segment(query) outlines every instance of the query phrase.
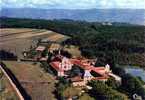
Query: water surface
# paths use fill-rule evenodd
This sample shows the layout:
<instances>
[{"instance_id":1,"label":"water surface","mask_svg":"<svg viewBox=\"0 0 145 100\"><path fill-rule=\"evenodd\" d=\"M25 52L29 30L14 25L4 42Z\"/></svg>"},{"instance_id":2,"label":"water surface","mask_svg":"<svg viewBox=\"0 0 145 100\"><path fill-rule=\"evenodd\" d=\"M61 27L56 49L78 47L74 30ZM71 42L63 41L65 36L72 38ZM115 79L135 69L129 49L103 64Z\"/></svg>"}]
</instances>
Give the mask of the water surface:
<instances>
[{"instance_id":1,"label":"water surface","mask_svg":"<svg viewBox=\"0 0 145 100\"><path fill-rule=\"evenodd\" d=\"M137 77L141 77L144 82L145 82L145 70L141 68L136 68L132 66L127 67L125 69L126 73L128 73L132 75Z\"/></svg>"}]
</instances>

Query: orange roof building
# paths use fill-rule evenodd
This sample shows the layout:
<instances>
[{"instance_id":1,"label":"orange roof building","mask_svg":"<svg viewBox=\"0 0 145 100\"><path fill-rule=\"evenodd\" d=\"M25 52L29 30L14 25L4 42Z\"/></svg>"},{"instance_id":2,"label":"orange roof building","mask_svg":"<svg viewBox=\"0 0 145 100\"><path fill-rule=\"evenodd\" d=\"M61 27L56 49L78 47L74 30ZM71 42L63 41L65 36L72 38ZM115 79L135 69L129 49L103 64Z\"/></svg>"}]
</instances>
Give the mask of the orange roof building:
<instances>
[{"instance_id":1,"label":"orange roof building","mask_svg":"<svg viewBox=\"0 0 145 100\"><path fill-rule=\"evenodd\" d=\"M64 69L63 71L60 67L60 62L51 62L50 64L51 66L55 71L58 77L59 76L64 76Z\"/></svg>"},{"instance_id":2,"label":"orange roof building","mask_svg":"<svg viewBox=\"0 0 145 100\"><path fill-rule=\"evenodd\" d=\"M46 47L44 46L39 46L34 50L39 51L44 51Z\"/></svg>"},{"instance_id":3,"label":"orange roof building","mask_svg":"<svg viewBox=\"0 0 145 100\"><path fill-rule=\"evenodd\" d=\"M62 61L58 60L60 61L53 61L49 64L57 71L57 76L65 76L64 72L72 69L73 64L72 64L68 58L64 57L60 60Z\"/></svg>"},{"instance_id":4,"label":"orange roof building","mask_svg":"<svg viewBox=\"0 0 145 100\"><path fill-rule=\"evenodd\" d=\"M77 76L73 78L71 78L71 79L73 86L84 86L88 81L92 80L107 81L110 76L115 78L117 80L122 80L119 77L114 75L115 74L109 74L111 73L110 68L110 66L108 64L104 67L96 67L86 60L78 59L69 59L65 57L58 55L60 56L57 56L55 57L60 59L57 61L56 60L50 63L50 64L53 68L54 69L57 71L57 76L65 76L65 71L71 70L73 65L78 65L82 70L83 68L84 72L82 77L78 76ZM95 76L91 75L90 71L91 72L92 71L99 75L100 76Z\"/></svg>"}]
</instances>

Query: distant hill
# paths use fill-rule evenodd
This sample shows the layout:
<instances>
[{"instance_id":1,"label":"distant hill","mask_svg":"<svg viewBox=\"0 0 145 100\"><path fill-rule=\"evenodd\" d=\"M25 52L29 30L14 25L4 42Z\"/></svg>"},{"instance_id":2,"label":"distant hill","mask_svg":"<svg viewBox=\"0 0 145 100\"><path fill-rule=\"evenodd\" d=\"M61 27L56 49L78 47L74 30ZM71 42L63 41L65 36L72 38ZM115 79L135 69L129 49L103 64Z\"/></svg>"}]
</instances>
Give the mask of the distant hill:
<instances>
[{"instance_id":1,"label":"distant hill","mask_svg":"<svg viewBox=\"0 0 145 100\"><path fill-rule=\"evenodd\" d=\"M76 9L78 10L58 9L43 9L25 8L2 8L1 11L0 16L21 18L25 18L40 19L66 19L79 20L83 20L91 22L93 21L106 22L123 22L127 23L136 24L145 25L145 10L143 9L92 9L82 10Z\"/></svg>"}]
</instances>

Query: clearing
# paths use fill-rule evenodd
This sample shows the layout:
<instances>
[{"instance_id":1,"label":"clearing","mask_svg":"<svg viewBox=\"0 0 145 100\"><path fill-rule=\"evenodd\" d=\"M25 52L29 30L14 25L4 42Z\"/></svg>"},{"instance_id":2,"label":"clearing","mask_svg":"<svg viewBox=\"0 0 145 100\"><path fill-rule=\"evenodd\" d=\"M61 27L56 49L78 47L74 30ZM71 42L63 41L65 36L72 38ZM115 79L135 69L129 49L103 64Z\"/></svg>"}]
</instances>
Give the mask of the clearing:
<instances>
[{"instance_id":1,"label":"clearing","mask_svg":"<svg viewBox=\"0 0 145 100\"><path fill-rule=\"evenodd\" d=\"M70 54L71 52L71 56L72 54L74 58L79 57L81 57L81 51L80 51L78 46L70 45L69 46L65 46L64 49L65 50L69 52Z\"/></svg>"}]
</instances>

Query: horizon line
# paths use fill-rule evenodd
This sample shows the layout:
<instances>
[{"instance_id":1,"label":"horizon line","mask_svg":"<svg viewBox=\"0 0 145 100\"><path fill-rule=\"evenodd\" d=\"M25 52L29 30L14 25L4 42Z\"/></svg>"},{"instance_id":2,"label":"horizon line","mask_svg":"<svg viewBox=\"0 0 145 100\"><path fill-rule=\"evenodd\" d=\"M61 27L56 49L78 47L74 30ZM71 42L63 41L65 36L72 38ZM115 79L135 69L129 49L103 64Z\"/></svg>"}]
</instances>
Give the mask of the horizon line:
<instances>
[{"instance_id":1,"label":"horizon line","mask_svg":"<svg viewBox=\"0 0 145 100\"><path fill-rule=\"evenodd\" d=\"M107 9L105 10L109 9L107 10L112 9L117 9L115 10L120 9L124 10L122 9L136 10L145 10L145 8L43 8L29 7L1 7L1 9L40 9L53 10L53 9L60 10L87 10L100 9L100 10L103 9Z\"/></svg>"}]
</instances>

